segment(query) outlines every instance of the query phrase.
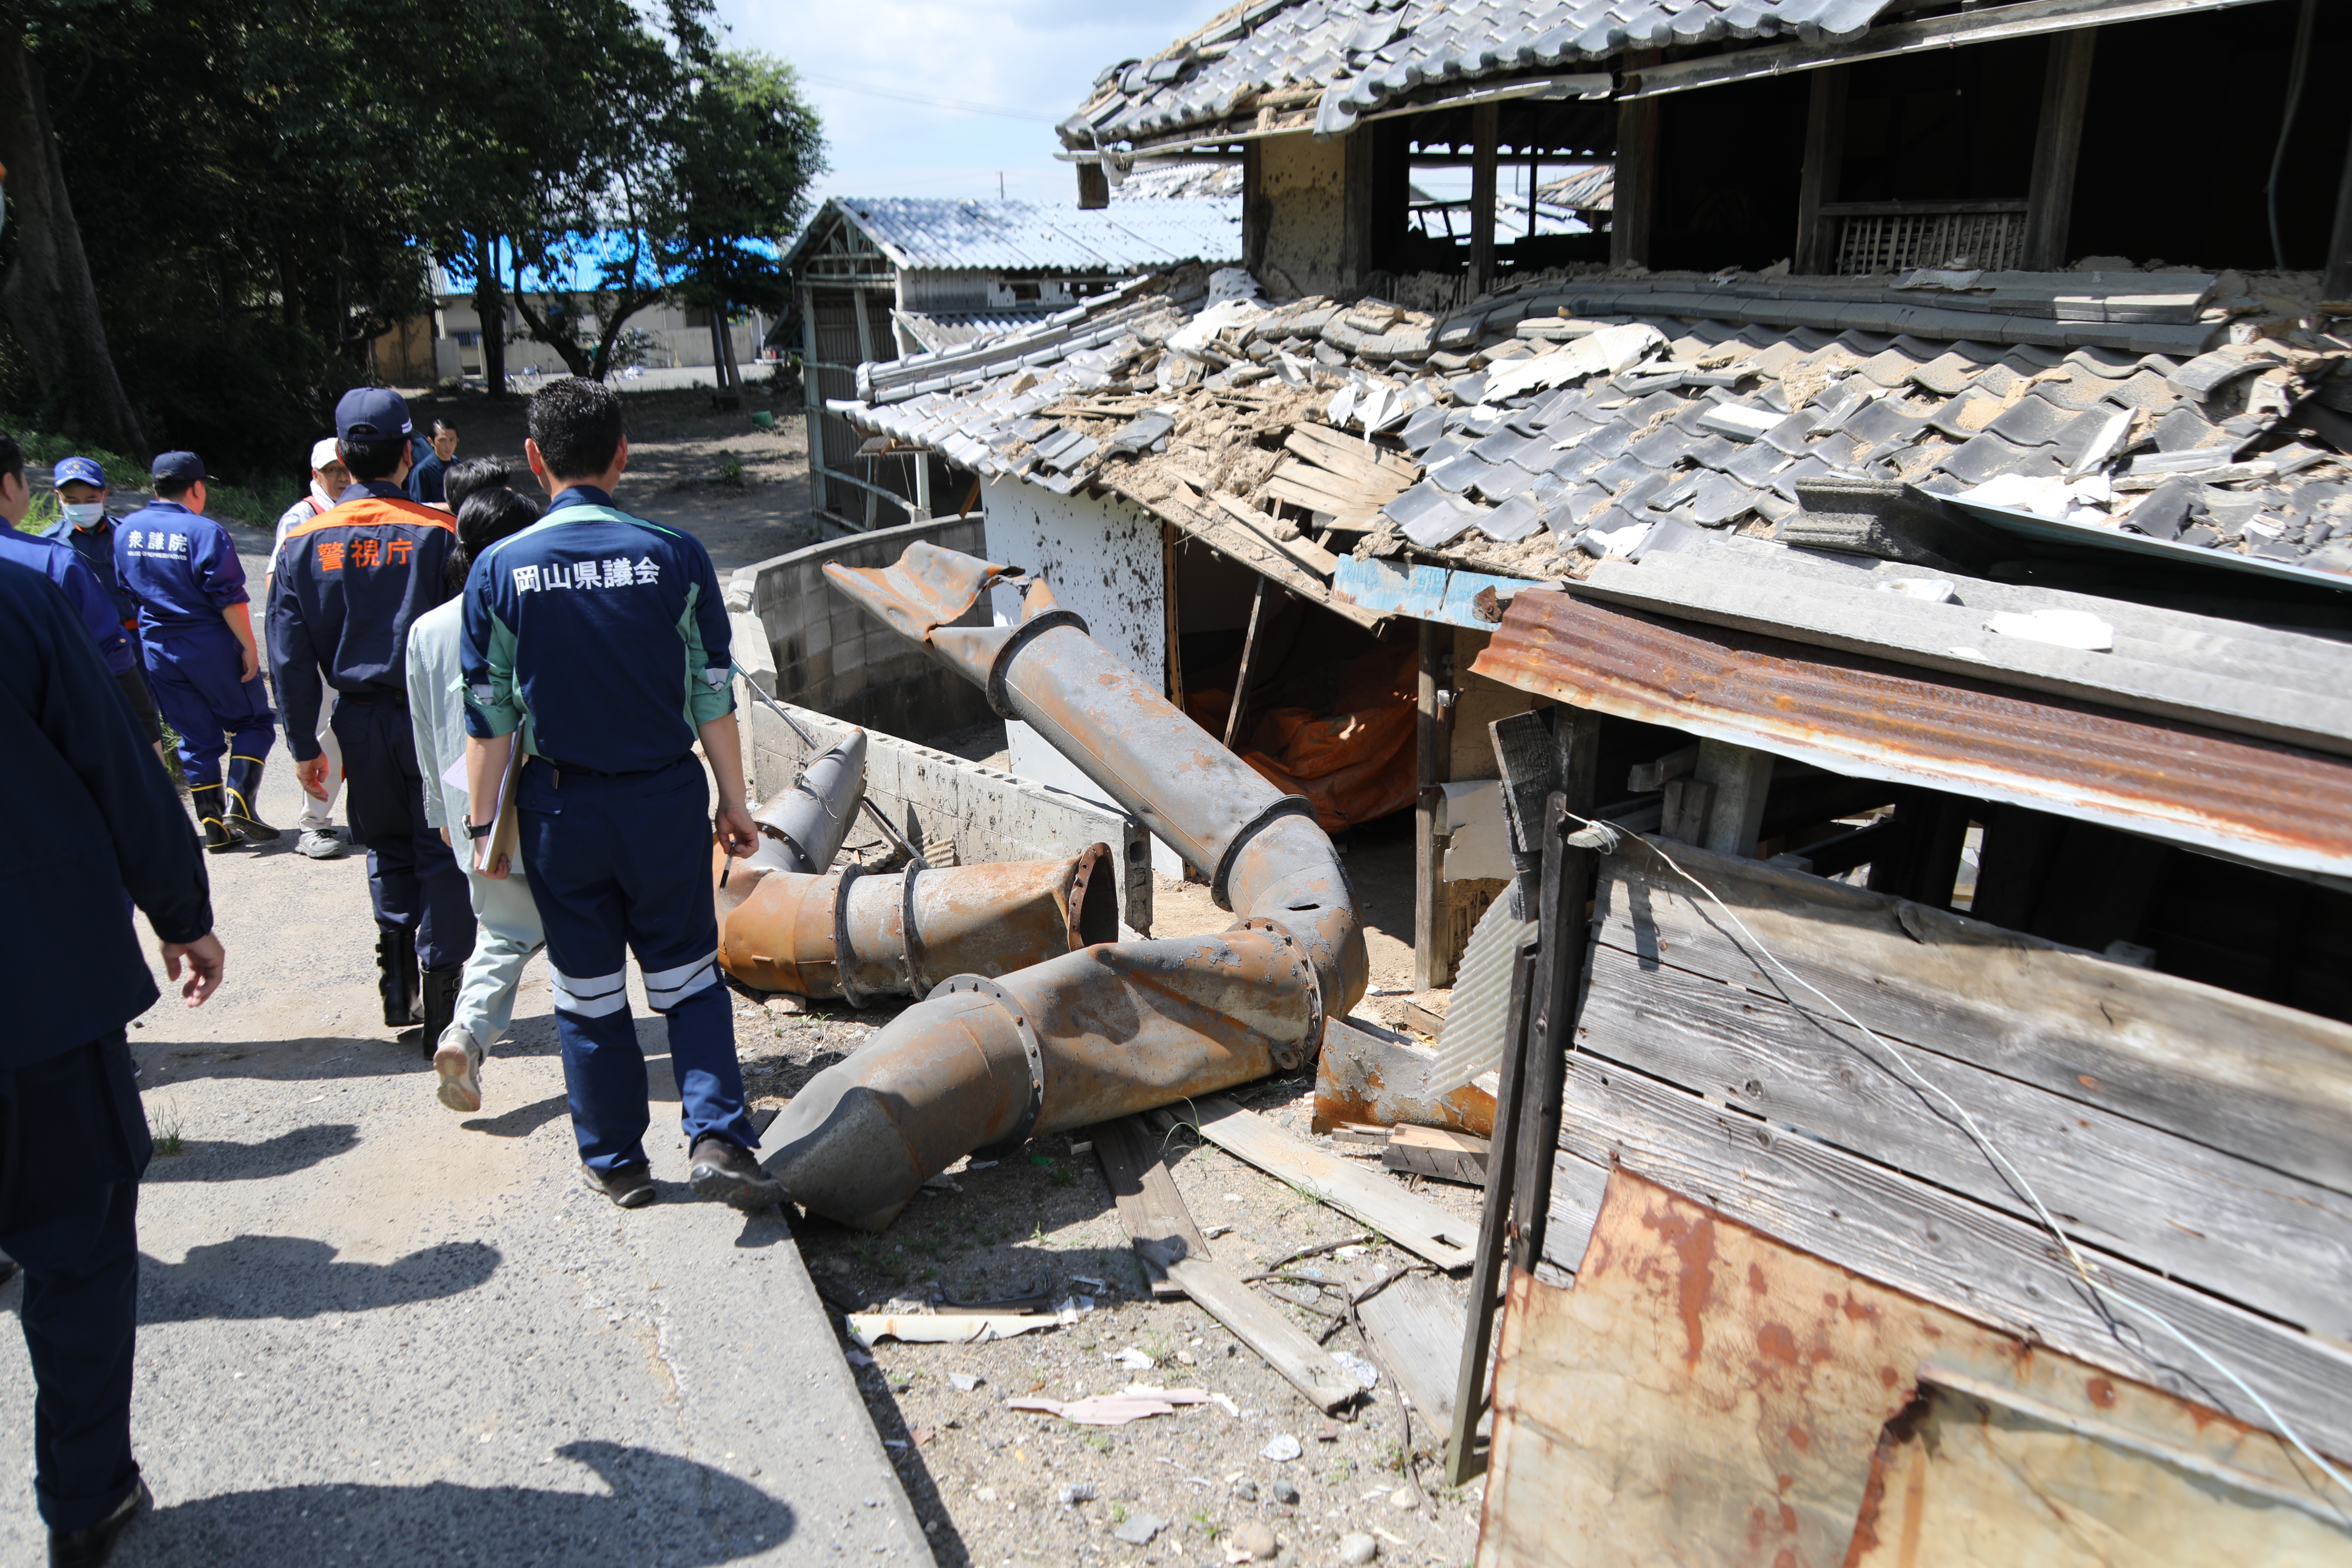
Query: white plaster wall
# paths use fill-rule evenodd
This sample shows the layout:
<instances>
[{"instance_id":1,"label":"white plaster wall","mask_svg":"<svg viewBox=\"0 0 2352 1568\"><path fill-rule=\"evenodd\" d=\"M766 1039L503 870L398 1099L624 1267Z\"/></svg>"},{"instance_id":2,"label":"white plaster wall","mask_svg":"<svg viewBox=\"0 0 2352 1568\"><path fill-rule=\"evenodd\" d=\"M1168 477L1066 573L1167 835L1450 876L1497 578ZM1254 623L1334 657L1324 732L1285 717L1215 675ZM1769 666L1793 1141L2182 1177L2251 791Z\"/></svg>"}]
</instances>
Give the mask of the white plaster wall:
<instances>
[{"instance_id":1,"label":"white plaster wall","mask_svg":"<svg viewBox=\"0 0 2352 1568\"><path fill-rule=\"evenodd\" d=\"M998 478L985 482L982 492L987 559L1044 575L1061 607L1081 616L1096 640L1135 669L1154 689L1164 689L1167 656L1160 522L1138 505L1112 498L1063 497L1017 479ZM1011 770L1016 774L1110 805L1103 791L1024 722L1007 721ZM992 592L994 624L1014 625L1019 619L1020 592L1002 587ZM1154 871L1171 878L1181 876L1181 856L1156 837L1152 840Z\"/></svg>"}]
</instances>

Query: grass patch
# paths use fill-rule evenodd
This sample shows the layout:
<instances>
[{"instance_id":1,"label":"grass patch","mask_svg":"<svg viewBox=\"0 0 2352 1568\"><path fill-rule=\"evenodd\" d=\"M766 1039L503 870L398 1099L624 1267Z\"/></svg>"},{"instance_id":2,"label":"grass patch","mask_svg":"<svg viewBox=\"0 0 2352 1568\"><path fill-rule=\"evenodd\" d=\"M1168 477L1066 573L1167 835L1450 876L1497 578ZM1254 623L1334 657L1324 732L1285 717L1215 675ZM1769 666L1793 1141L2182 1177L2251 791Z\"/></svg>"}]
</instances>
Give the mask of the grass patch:
<instances>
[{"instance_id":1,"label":"grass patch","mask_svg":"<svg viewBox=\"0 0 2352 1568\"><path fill-rule=\"evenodd\" d=\"M166 1156L177 1156L186 1152L183 1120L176 1103L167 1102L158 1108L159 1129L152 1137L155 1152Z\"/></svg>"}]
</instances>

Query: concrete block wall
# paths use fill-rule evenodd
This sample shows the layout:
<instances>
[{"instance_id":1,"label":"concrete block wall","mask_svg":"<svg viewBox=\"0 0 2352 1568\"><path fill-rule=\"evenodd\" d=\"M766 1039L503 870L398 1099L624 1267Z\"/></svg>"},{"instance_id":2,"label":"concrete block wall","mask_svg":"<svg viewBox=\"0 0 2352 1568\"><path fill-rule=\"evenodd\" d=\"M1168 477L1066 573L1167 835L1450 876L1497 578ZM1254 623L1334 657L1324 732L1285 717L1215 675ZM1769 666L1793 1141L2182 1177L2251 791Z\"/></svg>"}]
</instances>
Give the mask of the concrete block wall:
<instances>
[{"instance_id":1,"label":"concrete block wall","mask_svg":"<svg viewBox=\"0 0 2352 1568\"><path fill-rule=\"evenodd\" d=\"M820 543L738 570L728 587L730 610L756 616L765 638L776 696L886 735L939 737L992 718L981 689L939 667L929 656L852 604L825 581L823 568L831 562L855 567L888 566L918 540L975 555L984 552L982 519L975 514L924 521ZM961 624L988 625L984 601ZM755 667L739 649L738 659L748 670Z\"/></svg>"},{"instance_id":2,"label":"concrete block wall","mask_svg":"<svg viewBox=\"0 0 2352 1568\"><path fill-rule=\"evenodd\" d=\"M866 794L901 832L928 852L951 844L956 864L1070 858L1097 842L1109 844L1122 869L1118 884L1122 921L1139 933L1150 933L1152 900L1151 838L1139 821L1114 808L867 728ZM745 732L746 765L754 799L764 801L791 785L813 751L778 715L742 689L739 679L737 696ZM789 702L793 718L823 749L846 736L849 723ZM879 836L870 818L862 816L848 837L853 845Z\"/></svg>"}]
</instances>

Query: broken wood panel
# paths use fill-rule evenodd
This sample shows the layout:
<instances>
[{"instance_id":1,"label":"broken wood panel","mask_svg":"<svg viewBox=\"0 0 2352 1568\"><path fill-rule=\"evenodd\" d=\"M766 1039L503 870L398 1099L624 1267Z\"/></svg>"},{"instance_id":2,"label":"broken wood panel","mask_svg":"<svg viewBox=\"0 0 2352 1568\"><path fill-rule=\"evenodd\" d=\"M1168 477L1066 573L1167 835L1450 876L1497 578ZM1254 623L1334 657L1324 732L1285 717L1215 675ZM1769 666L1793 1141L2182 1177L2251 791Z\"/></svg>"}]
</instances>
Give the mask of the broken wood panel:
<instances>
[{"instance_id":1,"label":"broken wood panel","mask_svg":"<svg viewBox=\"0 0 2352 1568\"><path fill-rule=\"evenodd\" d=\"M1416 1415L1441 1430L1450 1424L1465 1320L1465 1312L1444 1283L1423 1273L1403 1277L1361 1302L1357 1310L1375 1355L1402 1388Z\"/></svg>"},{"instance_id":2,"label":"broken wood panel","mask_svg":"<svg viewBox=\"0 0 2352 1568\"><path fill-rule=\"evenodd\" d=\"M1391 1172L1423 1175L1463 1184L1484 1186L1487 1178L1488 1140L1437 1128L1399 1125L1391 1131L1383 1152L1382 1166Z\"/></svg>"},{"instance_id":3,"label":"broken wood panel","mask_svg":"<svg viewBox=\"0 0 2352 1568\"><path fill-rule=\"evenodd\" d=\"M1965 1063L1898 1044L1914 1068L1972 1116L2076 1240L2308 1329L2352 1340L2352 1304L2342 1286L2352 1275L2352 1199L2172 1134ZM1900 1076L1886 1047L1843 1024L1664 963L1653 966L1612 945L1595 952L1591 991L1578 1026L1579 1048L1706 1095L2030 1221L2034 1215L1943 1104Z\"/></svg>"},{"instance_id":4,"label":"broken wood panel","mask_svg":"<svg viewBox=\"0 0 2352 1568\"><path fill-rule=\"evenodd\" d=\"M1900 1521L1901 1501L1871 1486L1883 1433L1911 1405L1930 1369L2028 1392L2034 1400L2209 1464L2308 1489L2285 1443L2045 1348L2029 1346L1940 1306L1857 1275L1728 1219L1687 1197L1622 1171L1611 1178L1584 1269L1570 1290L1515 1277L1498 1352L1494 1449L1477 1562L1485 1565L1673 1563L1685 1568L1750 1568L1850 1563ZM2029 1551L1969 1558L1979 1563L2047 1563L2069 1543L2068 1516L2046 1508Z\"/></svg>"},{"instance_id":5,"label":"broken wood panel","mask_svg":"<svg viewBox=\"0 0 2352 1568\"><path fill-rule=\"evenodd\" d=\"M1578 1053L1570 1054L1559 1142L1581 1160L1627 1170L1710 1204L1727 1215L1832 1262L1981 1321L2255 1423L2260 1413L2157 1322L2158 1313L2244 1379L2324 1452L2352 1455L2352 1353L2123 1262L2101 1260L2100 1281L2116 1328L2095 1307L2071 1268L2041 1228L1624 1068Z\"/></svg>"},{"instance_id":6,"label":"broken wood panel","mask_svg":"<svg viewBox=\"0 0 2352 1568\"><path fill-rule=\"evenodd\" d=\"M1275 580L1302 598L1322 605L1360 626L1371 629L1384 617L1379 613L1331 596L1329 584L1277 550L1262 535L1225 518L1220 510L1190 505L1181 491L1150 497L1128 496L1139 503L1151 508L1189 534L1240 565Z\"/></svg>"},{"instance_id":7,"label":"broken wood panel","mask_svg":"<svg viewBox=\"0 0 2352 1568\"><path fill-rule=\"evenodd\" d=\"M2352 1183L2352 1026L2182 979L2129 966L1847 885L1675 845L1668 851L1729 906L1770 954L1872 1029L2348 1194ZM1632 845L1610 860L1598 895L1599 941L1653 963L1662 961L1832 1016L1824 1004L1746 951L1750 944L1719 909L1644 848Z\"/></svg>"},{"instance_id":8,"label":"broken wood panel","mask_svg":"<svg viewBox=\"0 0 2352 1568\"><path fill-rule=\"evenodd\" d=\"M1412 480L1373 465L1354 463L1342 455L1323 451L1280 462L1274 472L1304 487L1323 490L1348 504L1343 510L1381 506L1409 488Z\"/></svg>"},{"instance_id":9,"label":"broken wood panel","mask_svg":"<svg viewBox=\"0 0 2352 1568\"><path fill-rule=\"evenodd\" d=\"M1239 499L1219 492L1212 498L1232 520L1270 548L1281 552L1303 569L1318 573L1327 582L1336 568L1338 558L1306 538L1284 539L1276 532L1277 520L1249 509Z\"/></svg>"},{"instance_id":10,"label":"broken wood panel","mask_svg":"<svg viewBox=\"0 0 2352 1568\"><path fill-rule=\"evenodd\" d=\"M1548 1194L1548 1219L1541 1261L1571 1279L1580 1268L1601 1210L1610 1173L1609 1169L1565 1151L1559 1151L1554 1158L1552 1187Z\"/></svg>"},{"instance_id":11,"label":"broken wood panel","mask_svg":"<svg viewBox=\"0 0 2352 1568\"><path fill-rule=\"evenodd\" d=\"M1097 1124L1090 1131L1097 1159L1111 1189L1123 1226L1127 1229L1155 1298L1181 1297L1185 1293L1155 1261L1172 1247L1182 1256L1207 1258L1211 1253L1160 1153L1157 1139L1132 1115Z\"/></svg>"},{"instance_id":12,"label":"broken wood panel","mask_svg":"<svg viewBox=\"0 0 2352 1568\"><path fill-rule=\"evenodd\" d=\"M1439 1207L1410 1194L1387 1176L1369 1172L1307 1146L1255 1113L1219 1095L1195 1100L1200 1135L1246 1162L1372 1227L1390 1241L1448 1270L1467 1267L1472 1261L1470 1227Z\"/></svg>"},{"instance_id":13,"label":"broken wood panel","mask_svg":"<svg viewBox=\"0 0 2352 1568\"><path fill-rule=\"evenodd\" d=\"M1285 438L1286 448L1322 467L1372 481L1392 483L1399 491L1411 486L1420 477L1420 466L1405 455L1366 444L1362 439L1324 426L1304 423L1291 426Z\"/></svg>"},{"instance_id":14,"label":"broken wood panel","mask_svg":"<svg viewBox=\"0 0 2352 1568\"><path fill-rule=\"evenodd\" d=\"M1300 1391L1318 1408L1328 1414L1352 1402L1360 1389L1352 1375L1343 1371L1326 1351L1265 1299L1252 1290L1232 1269L1204 1257L1179 1256L1173 1247L1139 1243L1139 1250L1153 1254L1164 1273L1190 1298Z\"/></svg>"}]
</instances>

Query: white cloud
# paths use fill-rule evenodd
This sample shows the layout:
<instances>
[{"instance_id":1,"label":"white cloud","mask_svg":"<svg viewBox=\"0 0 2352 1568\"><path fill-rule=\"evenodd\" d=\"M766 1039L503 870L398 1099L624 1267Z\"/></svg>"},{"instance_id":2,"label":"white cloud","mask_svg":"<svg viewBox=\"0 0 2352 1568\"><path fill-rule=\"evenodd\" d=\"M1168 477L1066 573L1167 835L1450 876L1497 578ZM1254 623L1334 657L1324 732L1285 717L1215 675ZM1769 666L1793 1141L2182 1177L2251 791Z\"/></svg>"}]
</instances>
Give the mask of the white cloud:
<instances>
[{"instance_id":1,"label":"white cloud","mask_svg":"<svg viewBox=\"0 0 2352 1568\"><path fill-rule=\"evenodd\" d=\"M796 65L808 77L804 90L824 116L833 171L821 181L818 195L993 197L1000 187L1010 196L1064 202L1075 199L1076 174L1052 156L1060 145L1052 125L1080 106L1099 69L1123 58L1150 57L1223 9L1220 0L1005 0L975 5L916 0L721 0L718 9L733 47L761 49ZM1035 118L1015 119L900 100L833 85L846 82L929 98L1018 110Z\"/></svg>"}]
</instances>

